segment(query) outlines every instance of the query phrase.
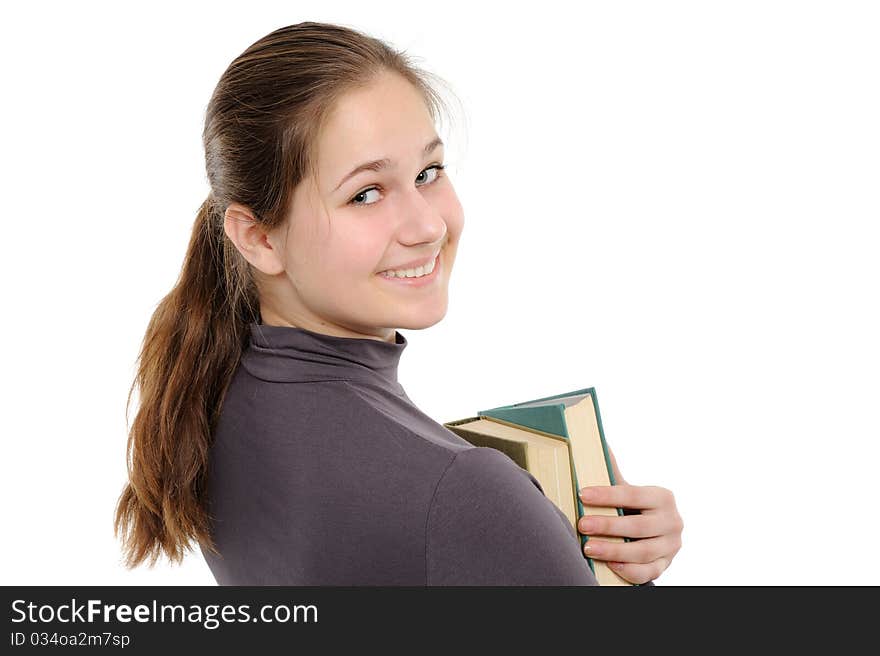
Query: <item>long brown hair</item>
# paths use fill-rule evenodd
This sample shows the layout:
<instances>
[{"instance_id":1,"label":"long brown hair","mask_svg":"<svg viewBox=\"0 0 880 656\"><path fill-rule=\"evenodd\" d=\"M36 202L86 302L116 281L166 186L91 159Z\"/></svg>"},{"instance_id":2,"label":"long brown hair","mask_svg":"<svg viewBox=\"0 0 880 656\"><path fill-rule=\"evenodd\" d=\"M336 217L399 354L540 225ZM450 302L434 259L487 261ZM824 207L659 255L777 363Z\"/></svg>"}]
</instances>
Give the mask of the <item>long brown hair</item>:
<instances>
[{"instance_id":1,"label":"long brown hair","mask_svg":"<svg viewBox=\"0 0 880 656\"><path fill-rule=\"evenodd\" d=\"M129 430L127 453L128 480L115 508L114 535L122 535L126 567L133 568L150 556L152 566L163 551L171 561L181 562L193 539L216 554L206 502L207 466L213 431L228 386L246 344L248 323L259 320L259 296L252 269L224 232L225 210L233 200L247 206L266 231L283 224L295 186L316 171L317 154L316 139L340 95L369 85L378 73L397 72L421 92L434 121L443 116L447 104L428 79L444 80L414 64L407 54L351 28L333 24L305 22L276 29L247 48L223 73L207 106L203 135L207 176L212 191L198 210L181 273L171 291L159 302L146 329L126 407L126 418L135 386L139 389L139 410Z\"/></svg>"}]
</instances>

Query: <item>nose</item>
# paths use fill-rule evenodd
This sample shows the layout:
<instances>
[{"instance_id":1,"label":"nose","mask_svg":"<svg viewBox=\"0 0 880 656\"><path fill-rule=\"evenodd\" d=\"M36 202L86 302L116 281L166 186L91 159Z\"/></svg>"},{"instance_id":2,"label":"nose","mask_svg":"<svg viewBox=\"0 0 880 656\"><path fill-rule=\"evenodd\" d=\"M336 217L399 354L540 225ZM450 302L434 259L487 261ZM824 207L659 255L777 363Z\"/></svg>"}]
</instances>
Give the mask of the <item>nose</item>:
<instances>
[{"instance_id":1,"label":"nose","mask_svg":"<svg viewBox=\"0 0 880 656\"><path fill-rule=\"evenodd\" d=\"M400 229L400 241L404 243L425 243L440 244L446 239L447 224L439 209L417 189L407 196L407 201L401 209L404 217Z\"/></svg>"}]
</instances>

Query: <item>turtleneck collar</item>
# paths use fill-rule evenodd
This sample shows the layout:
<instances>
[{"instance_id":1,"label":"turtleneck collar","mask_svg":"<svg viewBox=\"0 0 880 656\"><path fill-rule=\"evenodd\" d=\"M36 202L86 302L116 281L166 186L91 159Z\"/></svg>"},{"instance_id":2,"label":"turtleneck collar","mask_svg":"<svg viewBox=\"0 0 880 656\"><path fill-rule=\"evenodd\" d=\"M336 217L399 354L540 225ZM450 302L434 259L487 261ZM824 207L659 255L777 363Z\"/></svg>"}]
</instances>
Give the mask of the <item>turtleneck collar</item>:
<instances>
[{"instance_id":1,"label":"turtleneck collar","mask_svg":"<svg viewBox=\"0 0 880 656\"><path fill-rule=\"evenodd\" d=\"M408 342L402 334L395 330L395 343L366 338L339 337L311 331L298 327L268 325L254 322L249 324L250 342L242 357L242 364L250 373L263 380L282 382L312 382L334 380L350 380L372 383L399 395L404 393L397 379L399 360Z\"/></svg>"}]
</instances>

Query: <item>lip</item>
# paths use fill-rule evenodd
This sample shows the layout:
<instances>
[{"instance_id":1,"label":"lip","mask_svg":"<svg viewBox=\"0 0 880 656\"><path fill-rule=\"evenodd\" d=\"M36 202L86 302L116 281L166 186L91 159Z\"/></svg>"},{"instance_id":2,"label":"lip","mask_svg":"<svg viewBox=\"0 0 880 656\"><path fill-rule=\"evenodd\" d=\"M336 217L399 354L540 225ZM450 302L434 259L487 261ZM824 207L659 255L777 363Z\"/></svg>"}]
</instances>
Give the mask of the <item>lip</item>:
<instances>
[{"instance_id":1,"label":"lip","mask_svg":"<svg viewBox=\"0 0 880 656\"><path fill-rule=\"evenodd\" d=\"M384 271L395 270L401 270L414 269L428 264L437 258L440 252L438 249L438 252L431 256L418 260L411 261L404 264L386 268Z\"/></svg>"},{"instance_id":2,"label":"lip","mask_svg":"<svg viewBox=\"0 0 880 656\"><path fill-rule=\"evenodd\" d=\"M377 277L390 284L403 285L413 287L422 287L430 284L438 278L443 261L439 252L435 258L437 260L431 274L419 277L409 278L405 277L401 278L396 277L392 278L386 277L379 273L376 274Z\"/></svg>"}]
</instances>

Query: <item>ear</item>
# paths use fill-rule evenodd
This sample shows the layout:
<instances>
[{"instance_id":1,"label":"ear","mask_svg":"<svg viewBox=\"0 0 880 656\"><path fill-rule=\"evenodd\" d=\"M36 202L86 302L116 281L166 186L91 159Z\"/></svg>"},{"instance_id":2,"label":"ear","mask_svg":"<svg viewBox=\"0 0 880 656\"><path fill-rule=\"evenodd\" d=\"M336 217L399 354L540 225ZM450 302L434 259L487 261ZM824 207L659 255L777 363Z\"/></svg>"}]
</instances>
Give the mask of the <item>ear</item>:
<instances>
[{"instance_id":1,"label":"ear","mask_svg":"<svg viewBox=\"0 0 880 656\"><path fill-rule=\"evenodd\" d=\"M284 271L283 255L271 245L267 233L246 206L233 202L226 209L224 220L224 229L226 234L247 261L261 272L267 275L276 275Z\"/></svg>"}]
</instances>

